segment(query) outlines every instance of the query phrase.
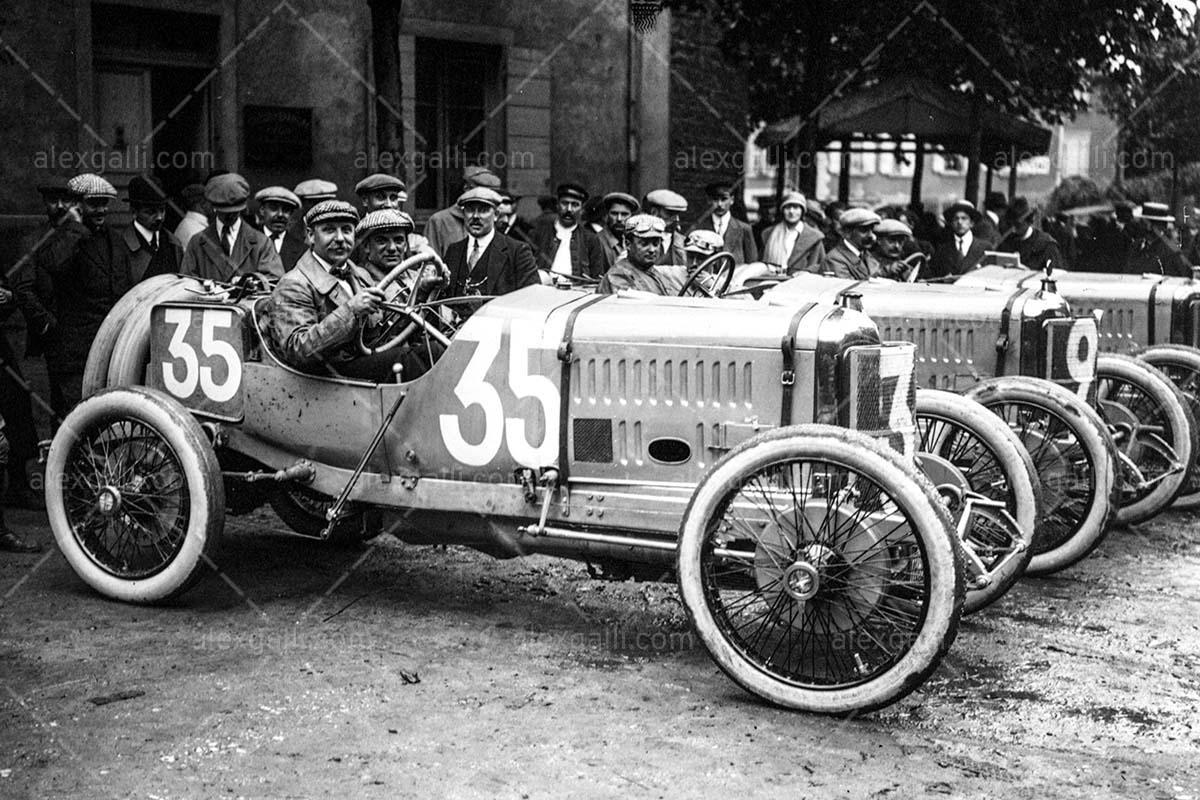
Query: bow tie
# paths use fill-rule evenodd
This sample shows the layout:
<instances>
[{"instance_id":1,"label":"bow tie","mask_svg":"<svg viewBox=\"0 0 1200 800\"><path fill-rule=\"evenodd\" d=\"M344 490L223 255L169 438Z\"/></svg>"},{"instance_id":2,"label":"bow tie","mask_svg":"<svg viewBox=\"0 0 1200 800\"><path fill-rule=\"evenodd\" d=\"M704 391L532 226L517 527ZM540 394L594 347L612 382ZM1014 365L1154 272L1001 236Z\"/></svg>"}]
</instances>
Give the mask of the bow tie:
<instances>
[{"instance_id":1,"label":"bow tie","mask_svg":"<svg viewBox=\"0 0 1200 800\"><path fill-rule=\"evenodd\" d=\"M351 269L347 264L339 267L332 267L330 270L331 275L339 279L345 280L349 278L351 274Z\"/></svg>"}]
</instances>

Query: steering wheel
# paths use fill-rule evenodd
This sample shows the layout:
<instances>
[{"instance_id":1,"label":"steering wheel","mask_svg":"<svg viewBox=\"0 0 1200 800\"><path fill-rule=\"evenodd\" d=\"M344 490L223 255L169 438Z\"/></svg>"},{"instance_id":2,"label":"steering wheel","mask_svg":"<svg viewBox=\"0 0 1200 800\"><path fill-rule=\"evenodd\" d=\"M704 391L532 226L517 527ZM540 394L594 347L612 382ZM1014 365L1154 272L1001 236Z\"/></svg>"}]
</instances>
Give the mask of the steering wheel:
<instances>
[{"instance_id":1,"label":"steering wheel","mask_svg":"<svg viewBox=\"0 0 1200 800\"><path fill-rule=\"evenodd\" d=\"M728 290L733 278L736 264L734 256L727 252L720 252L709 257L690 271L686 280L680 290L677 296L706 296L710 298L719 298ZM707 273L714 264L721 265L712 270L712 280L711 285L707 285L699 279L701 275Z\"/></svg>"},{"instance_id":2,"label":"steering wheel","mask_svg":"<svg viewBox=\"0 0 1200 800\"><path fill-rule=\"evenodd\" d=\"M385 302L381 307L382 320L373 328L379 333L372 334L368 340L367 325L361 326L359 332L359 350L365 355L372 355L392 349L406 342L420 329L438 338L444 338L440 333L432 334L437 329L430 325L426 317L427 306L417 302L421 279L426 267L422 266L412 283L408 296L403 304ZM431 262L442 272L446 270L445 265L437 254L430 250L425 250L401 262L378 282L377 288L384 290L410 269ZM392 331L401 323L405 323L398 334L392 335Z\"/></svg>"},{"instance_id":3,"label":"steering wheel","mask_svg":"<svg viewBox=\"0 0 1200 800\"><path fill-rule=\"evenodd\" d=\"M911 254L902 261L910 266L905 281L909 283L915 283L918 279L920 272L927 262L927 256L922 252L918 251Z\"/></svg>"}]
</instances>

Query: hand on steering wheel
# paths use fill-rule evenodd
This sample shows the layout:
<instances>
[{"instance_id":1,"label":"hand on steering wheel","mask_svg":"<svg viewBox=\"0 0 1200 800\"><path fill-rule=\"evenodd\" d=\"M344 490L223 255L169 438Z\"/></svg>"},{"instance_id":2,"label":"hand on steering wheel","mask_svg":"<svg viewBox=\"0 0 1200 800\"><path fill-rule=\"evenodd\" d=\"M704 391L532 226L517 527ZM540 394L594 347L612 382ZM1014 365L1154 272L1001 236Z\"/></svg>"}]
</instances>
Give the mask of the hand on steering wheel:
<instances>
[{"instance_id":1,"label":"hand on steering wheel","mask_svg":"<svg viewBox=\"0 0 1200 800\"><path fill-rule=\"evenodd\" d=\"M425 309L418 303L419 294L449 272L439 256L431 250L424 250L406 259L381 279L375 287L370 287L371 292L383 292L409 269L432 262L437 270L432 282L428 276L420 275L412 282L412 288L403 306L382 302L378 307L382 316L380 323L373 327L384 332L381 336L386 336L400 322L407 321L398 334L386 339L367 342L365 324L359 331L359 350L366 356L392 349L406 342L420 329L426 329ZM356 295L352 302L360 296Z\"/></svg>"},{"instance_id":2,"label":"hand on steering wheel","mask_svg":"<svg viewBox=\"0 0 1200 800\"><path fill-rule=\"evenodd\" d=\"M692 269L677 296L705 296L711 298L721 297L728 290L733 278L736 264L734 256L727 252L720 252L711 256ZM700 277L711 273L711 282L707 282Z\"/></svg>"}]
</instances>

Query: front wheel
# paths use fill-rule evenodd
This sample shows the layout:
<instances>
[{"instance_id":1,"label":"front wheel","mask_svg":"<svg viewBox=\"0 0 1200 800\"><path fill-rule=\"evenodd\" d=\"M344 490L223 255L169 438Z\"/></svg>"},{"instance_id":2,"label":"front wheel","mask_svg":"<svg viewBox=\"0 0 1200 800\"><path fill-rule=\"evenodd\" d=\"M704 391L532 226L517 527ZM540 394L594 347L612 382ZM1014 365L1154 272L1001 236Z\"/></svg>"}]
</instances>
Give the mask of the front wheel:
<instances>
[{"instance_id":1,"label":"front wheel","mask_svg":"<svg viewBox=\"0 0 1200 800\"><path fill-rule=\"evenodd\" d=\"M954 513L969 517L958 522L966 555L988 579L986 585L968 589L963 613L971 614L987 606L1007 592L1024 573L1032 557L1039 502L1036 472L1031 458L1016 434L990 411L967 397L940 390L918 389L915 410L918 433L918 451L924 455L919 462L929 470L936 470L945 477L932 480L936 487L947 479L955 485L940 488ZM970 502L970 495L1004 504L1002 510Z\"/></svg>"},{"instance_id":2,"label":"front wheel","mask_svg":"<svg viewBox=\"0 0 1200 800\"><path fill-rule=\"evenodd\" d=\"M1026 573L1033 575L1054 573L1079 561L1101 543L1115 507L1116 465L1113 444L1103 421L1093 409L1067 389L1045 380L1021 376L986 380L969 389L967 395L997 414L1017 434L1032 458L1040 483L1041 504L1033 555Z\"/></svg>"},{"instance_id":3,"label":"front wheel","mask_svg":"<svg viewBox=\"0 0 1200 800\"><path fill-rule=\"evenodd\" d=\"M915 689L932 673L954 639L961 611L963 585L951 523L932 487L909 461L864 435L831 426L805 425L775 430L750 439L723 457L699 483L683 516L677 557L679 588L695 630L718 666L743 688L771 702L792 709L832 714L862 713L891 704Z\"/></svg>"},{"instance_id":4,"label":"front wheel","mask_svg":"<svg viewBox=\"0 0 1200 800\"><path fill-rule=\"evenodd\" d=\"M1200 349L1187 345L1173 344L1152 346L1138 353L1140 359L1162 371L1181 392L1194 418L1200 419ZM1193 462L1187 478L1172 506L1179 508L1200 508L1200 446L1193 449Z\"/></svg>"},{"instance_id":5,"label":"front wheel","mask_svg":"<svg viewBox=\"0 0 1200 800\"><path fill-rule=\"evenodd\" d=\"M47 461L46 506L57 545L79 577L97 591L111 598L134 603L160 603L182 594L204 574L205 564L212 564L223 528L225 503L222 478L217 459L200 426L178 402L157 391L138 387L102 391L77 405L56 432Z\"/></svg>"},{"instance_id":6,"label":"front wheel","mask_svg":"<svg viewBox=\"0 0 1200 800\"><path fill-rule=\"evenodd\" d=\"M1103 354L1098 358L1096 370L1098 405L1114 439L1124 467L1120 506L1116 520L1123 524L1134 524L1150 519L1168 506L1185 486L1193 459L1196 422L1183 395L1164 373L1138 358L1121 354Z\"/></svg>"}]
</instances>

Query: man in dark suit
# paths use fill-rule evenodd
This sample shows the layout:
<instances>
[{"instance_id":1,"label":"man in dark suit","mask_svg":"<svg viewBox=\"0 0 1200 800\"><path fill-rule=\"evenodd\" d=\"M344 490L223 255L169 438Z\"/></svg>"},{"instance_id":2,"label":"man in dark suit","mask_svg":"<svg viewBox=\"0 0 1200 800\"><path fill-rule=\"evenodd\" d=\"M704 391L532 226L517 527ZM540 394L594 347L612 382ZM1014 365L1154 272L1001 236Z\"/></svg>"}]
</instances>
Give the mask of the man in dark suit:
<instances>
[{"instance_id":1,"label":"man in dark suit","mask_svg":"<svg viewBox=\"0 0 1200 800\"><path fill-rule=\"evenodd\" d=\"M608 270L612 267L626 251L625 226L629 218L639 211L640 205L634 196L621 192L612 192L604 196L603 203L605 212L604 227L598 235L602 246Z\"/></svg>"},{"instance_id":2,"label":"man in dark suit","mask_svg":"<svg viewBox=\"0 0 1200 800\"><path fill-rule=\"evenodd\" d=\"M175 273L179 271L183 250L180 244L171 232L163 230L166 206L165 191L151 178L136 176L130 180L127 191L127 199L133 215L132 224L122 232L122 240L127 252L133 283L138 282L149 276Z\"/></svg>"},{"instance_id":3,"label":"man in dark suit","mask_svg":"<svg viewBox=\"0 0 1200 800\"><path fill-rule=\"evenodd\" d=\"M994 244L999 242L1002 237L1001 224L1008 205L1007 197L1001 192L994 191L988 193L984 202L984 212L973 227L973 234L975 238L985 240Z\"/></svg>"},{"instance_id":4,"label":"man in dark suit","mask_svg":"<svg viewBox=\"0 0 1200 800\"><path fill-rule=\"evenodd\" d=\"M839 218L838 225L843 238L826 256L819 269L811 270L815 272L832 273L835 277L865 280L880 273L879 261L870 253L876 242L874 230L882 219L872 211L862 208L850 208L843 212Z\"/></svg>"},{"instance_id":5,"label":"man in dark suit","mask_svg":"<svg viewBox=\"0 0 1200 800\"><path fill-rule=\"evenodd\" d=\"M749 224L733 217L730 212L733 202L732 184L723 181L708 184L705 190L712 206L712 213L701 218L692 230L712 230L723 238L725 251L731 253L739 264L750 263L758 260L758 250L752 230Z\"/></svg>"},{"instance_id":6,"label":"man in dark suit","mask_svg":"<svg viewBox=\"0 0 1200 800\"><path fill-rule=\"evenodd\" d=\"M993 242L974 236L973 227L982 220L980 214L970 201L960 200L950 205L944 213L949 235L944 238L935 249L928 268L922 277L931 279L960 275L978 268L985 252L993 247Z\"/></svg>"},{"instance_id":7,"label":"man in dark suit","mask_svg":"<svg viewBox=\"0 0 1200 800\"><path fill-rule=\"evenodd\" d=\"M1048 234L1034 227L1032 222L1035 212L1025 197L1016 197L1008 209L1005 217L1008 224L1008 234L994 247L997 251L1018 253L1022 266L1030 269L1040 271L1050 265L1056 268L1065 268L1065 264L1061 257L1056 241Z\"/></svg>"},{"instance_id":8,"label":"man in dark suit","mask_svg":"<svg viewBox=\"0 0 1200 800\"><path fill-rule=\"evenodd\" d=\"M589 196L585 188L575 183L562 183L556 189L557 206L555 218L539 218L530 236L530 240L536 252L537 266L547 277L558 274L599 279L608 268L599 238L587 225L581 223L581 211Z\"/></svg>"},{"instance_id":9,"label":"man in dark suit","mask_svg":"<svg viewBox=\"0 0 1200 800\"><path fill-rule=\"evenodd\" d=\"M258 204L256 215L258 223L279 256L283 270L291 270L308 249L303 229L297 230L293 225L293 219L301 206L300 198L295 193L283 186L270 186L258 191L254 196Z\"/></svg>"},{"instance_id":10,"label":"man in dark suit","mask_svg":"<svg viewBox=\"0 0 1200 800\"><path fill-rule=\"evenodd\" d=\"M495 229L495 212L502 199L500 193L485 187L477 187L464 192L457 201L466 222L467 238L453 243L447 248L444 260L451 274L448 296L482 295L496 296L539 283L537 266L530 247L498 233Z\"/></svg>"},{"instance_id":11,"label":"man in dark suit","mask_svg":"<svg viewBox=\"0 0 1200 800\"><path fill-rule=\"evenodd\" d=\"M242 176L230 172L211 178L206 187L206 197L214 208L215 218L213 223L189 242L180 269L182 274L226 283L241 275L257 273L274 279L282 276L284 272L279 254L266 236L243 222L241 215L245 208L249 197L249 185Z\"/></svg>"}]
</instances>

